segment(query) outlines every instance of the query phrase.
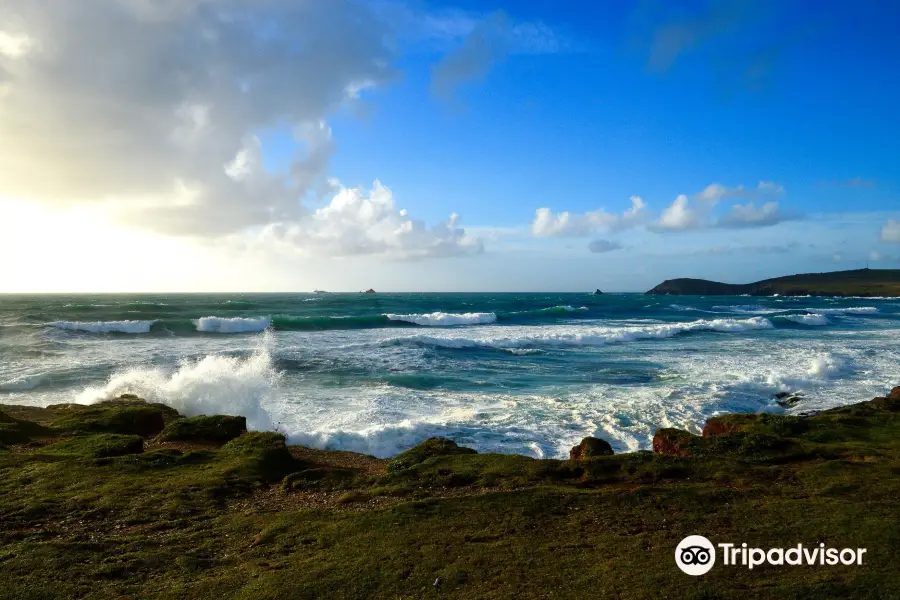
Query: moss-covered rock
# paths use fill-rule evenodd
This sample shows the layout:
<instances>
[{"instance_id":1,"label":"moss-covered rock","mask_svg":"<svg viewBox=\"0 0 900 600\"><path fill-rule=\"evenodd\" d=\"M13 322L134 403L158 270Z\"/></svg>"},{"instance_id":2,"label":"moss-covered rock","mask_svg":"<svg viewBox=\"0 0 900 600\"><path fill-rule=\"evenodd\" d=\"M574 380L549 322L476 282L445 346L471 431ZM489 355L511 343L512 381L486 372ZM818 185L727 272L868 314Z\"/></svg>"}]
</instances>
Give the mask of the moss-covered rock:
<instances>
[{"instance_id":1,"label":"moss-covered rock","mask_svg":"<svg viewBox=\"0 0 900 600\"><path fill-rule=\"evenodd\" d=\"M33 422L17 419L10 416L4 412L0 410L0 445L8 446L16 444L27 443L37 437L52 435L53 431L45 427Z\"/></svg>"},{"instance_id":2,"label":"moss-covered rock","mask_svg":"<svg viewBox=\"0 0 900 600\"><path fill-rule=\"evenodd\" d=\"M801 434L809 429L809 420L804 417L763 413L761 414L732 414L709 418L703 428L702 436L706 438L737 431L763 433L779 436L793 437Z\"/></svg>"},{"instance_id":3,"label":"moss-covered rock","mask_svg":"<svg viewBox=\"0 0 900 600\"><path fill-rule=\"evenodd\" d=\"M585 437L581 442L570 450L570 460L579 461L596 457L613 455L614 452L611 446L607 441L594 437Z\"/></svg>"},{"instance_id":4,"label":"moss-covered rock","mask_svg":"<svg viewBox=\"0 0 900 600\"><path fill-rule=\"evenodd\" d=\"M432 457L441 456L467 454L474 454L477 452L473 449L459 446L454 442L446 438L436 437L428 439L396 456L388 465L388 472L395 472L419 464Z\"/></svg>"},{"instance_id":5,"label":"moss-covered rock","mask_svg":"<svg viewBox=\"0 0 900 600\"><path fill-rule=\"evenodd\" d=\"M293 457L287 447L285 438L282 434L271 432L248 432L226 443L221 449L223 453L253 459L261 477L269 481L282 479L286 474L297 470L298 462Z\"/></svg>"},{"instance_id":6,"label":"moss-covered rock","mask_svg":"<svg viewBox=\"0 0 900 600\"><path fill-rule=\"evenodd\" d=\"M671 428L662 428L657 430L654 436L652 444L654 453L669 456L688 456L694 453L698 444L700 437L679 429Z\"/></svg>"},{"instance_id":7,"label":"moss-covered rock","mask_svg":"<svg viewBox=\"0 0 900 600\"><path fill-rule=\"evenodd\" d=\"M157 437L158 441L195 441L221 443L223 444L238 437L247 431L246 418L242 416L211 415L176 419L169 422Z\"/></svg>"},{"instance_id":8,"label":"moss-covered rock","mask_svg":"<svg viewBox=\"0 0 900 600\"><path fill-rule=\"evenodd\" d=\"M41 454L72 456L87 458L101 458L123 456L133 454L139 454L143 452L143 438L136 435L106 434L95 434L93 435L79 435L45 447L40 450Z\"/></svg>"},{"instance_id":9,"label":"moss-covered rock","mask_svg":"<svg viewBox=\"0 0 900 600\"><path fill-rule=\"evenodd\" d=\"M127 399L119 399L91 405L68 404L50 406L56 415L50 426L57 431L69 433L110 433L150 437L159 433L165 428L167 421L177 418L179 413L170 407L161 404L147 403L141 400Z\"/></svg>"}]
</instances>

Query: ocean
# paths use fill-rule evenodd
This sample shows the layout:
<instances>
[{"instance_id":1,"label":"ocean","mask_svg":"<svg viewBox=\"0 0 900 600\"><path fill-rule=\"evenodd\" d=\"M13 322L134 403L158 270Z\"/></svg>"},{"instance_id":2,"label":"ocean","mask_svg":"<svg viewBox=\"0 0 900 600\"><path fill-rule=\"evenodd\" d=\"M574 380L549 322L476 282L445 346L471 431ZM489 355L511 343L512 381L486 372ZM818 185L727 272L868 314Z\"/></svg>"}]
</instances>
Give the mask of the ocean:
<instances>
[{"instance_id":1,"label":"ocean","mask_svg":"<svg viewBox=\"0 0 900 600\"><path fill-rule=\"evenodd\" d=\"M478 450L523 454L538 457L563 457L585 435L608 439L616 451L648 450L657 427L680 427L698 432L706 418L724 412L805 412L869 399L900 383L900 299L789 297L699 297L626 294L456 293L356 294L0 295L0 403L42 405L68 402L91 403L127 393L170 405L187 415L220 413L246 415L251 428L283 431L292 443L389 457L431 436L445 436ZM785 410L773 396L783 391L801 394L801 401Z\"/></svg>"}]
</instances>

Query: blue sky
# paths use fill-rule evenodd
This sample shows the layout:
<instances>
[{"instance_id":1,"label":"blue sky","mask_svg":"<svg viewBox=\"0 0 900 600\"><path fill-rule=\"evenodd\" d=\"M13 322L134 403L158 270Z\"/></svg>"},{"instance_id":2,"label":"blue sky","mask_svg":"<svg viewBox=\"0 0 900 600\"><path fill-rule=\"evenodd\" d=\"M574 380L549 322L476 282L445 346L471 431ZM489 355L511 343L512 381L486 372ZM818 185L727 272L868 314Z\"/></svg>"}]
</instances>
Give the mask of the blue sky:
<instances>
[{"instance_id":1,"label":"blue sky","mask_svg":"<svg viewBox=\"0 0 900 600\"><path fill-rule=\"evenodd\" d=\"M873 252L889 257L893 247L878 240L883 220L900 209L898 182L900 116L900 38L894 35L900 4L824 2L813 11L807 3L666 3L666 11L647 3L508 2L429 3L430 10L449 15L465 10L482 17L502 10L509 22L539 22L550 30L560 46L552 51L513 50L486 65L484 74L461 82L449 100L430 93L432 70L446 48L413 47L400 63L401 79L369 97L365 117L343 114L332 122L340 146L333 165L336 176L353 186L379 179L391 188L403 206L429 222L443 218L449 210L459 212L468 226L520 227L530 221L537 208L583 212L601 208L620 213L634 194L661 210L679 194L694 194L715 181L731 187L771 180L785 187L778 204L796 214L797 220L742 234L749 258L717 253L729 238L714 230L665 234L664 240L641 240L645 246L708 246L710 252L680 259L655 271L726 274L732 279L780 274L793 268L823 270L862 265ZM692 40L667 51L654 47L654 36L667 26L683 26ZM781 240L817 246L778 254L754 253L754 246L772 251ZM871 266L898 266L897 261L871 260ZM822 233L815 239L800 239L809 228ZM567 244L582 250L586 244L576 238ZM628 240L634 232L624 232L612 238Z\"/></svg>"},{"instance_id":2,"label":"blue sky","mask_svg":"<svg viewBox=\"0 0 900 600\"><path fill-rule=\"evenodd\" d=\"M237 0L218 3L227 18L190 0L184 13L157 15L151 27L146 14L95 15L144 34L161 22L159 37L121 52L141 70L172 65L165 42L172 34L217 41L269 33L244 49L175 57L200 74L222 69L248 99L245 105L218 82L175 85L176 96L156 99L125 95L125 85L138 89L143 81L112 82L95 106L133 102L156 119L187 115L193 133L175 150L171 164L155 155L117 172L147 171L131 180L97 172L84 196L114 198L121 192L177 185L197 191L194 209L169 199L133 215L118 206L113 221L220 250L218 260L235 261L237 238L241 263L264 262L269 275L246 279L252 288L354 287L360 276L385 289L644 289L667 277L698 276L739 281L796 272L862 267L900 268L900 148L900 37L896 36L900 4L888 2L712 1L662 2L340 0L305 11L280 1L263 10ZM23 91L52 89L61 120L92 109L66 105L66 86L86 82L60 82L38 69L39 42L17 56L0 45L0 73L10 71ZM7 34L37 41L64 23L62 11L31 12L22 4L23 33ZM0 194L58 208L63 203L35 177L30 187L0 178ZM129 142L161 155L153 129L135 130ZM377 219L363 214L376 180L385 186ZM232 144L230 170L197 157ZM102 49L72 35L62 40L91 59ZM110 162L107 147L83 149L81 154ZM203 287L233 286L211 276ZM36 140L41 132L22 128L22 135ZM246 58L262 48L257 64Z\"/></svg>"}]
</instances>

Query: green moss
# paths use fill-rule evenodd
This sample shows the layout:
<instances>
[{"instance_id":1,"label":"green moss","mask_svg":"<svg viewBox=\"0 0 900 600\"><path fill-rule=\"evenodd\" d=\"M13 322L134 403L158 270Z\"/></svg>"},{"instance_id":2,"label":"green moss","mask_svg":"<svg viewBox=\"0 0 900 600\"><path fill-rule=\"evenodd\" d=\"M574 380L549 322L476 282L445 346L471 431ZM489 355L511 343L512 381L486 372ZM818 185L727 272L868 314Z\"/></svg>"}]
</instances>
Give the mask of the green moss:
<instances>
[{"instance_id":1,"label":"green moss","mask_svg":"<svg viewBox=\"0 0 900 600\"><path fill-rule=\"evenodd\" d=\"M138 400L115 400L92 405L59 405L48 407L54 410L55 417L51 424L52 429L62 432L71 432L110 433L149 436L156 435L164 429L167 421L178 417L178 412L167 406L159 404L151 404Z\"/></svg>"},{"instance_id":2,"label":"green moss","mask_svg":"<svg viewBox=\"0 0 900 600\"><path fill-rule=\"evenodd\" d=\"M388 465L388 470L392 472L402 470L421 463L431 457L464 454L474 454L475 450L469 448L461 447L451 440L437 437L427 439L414 447L396 456Z\"/></svg>"},{"instance_id":3,"label":"green moss","mask_svg":"<svg viewBox=\"0 0 900 600\"><path fill-rule=\"evenodd\" d=\"M245 417L241 417L218 415L175 419L169 422L157 437L158 441L201 441L219 443L225 443L236 438L247 431Z\"/></svg>"},{"instance_id":4,"label":"green moss","mask_svg":"<svg viewBox=\"0 0 900 600\"><path fill-rule=\"evenodd\" d=\"M112 457L143 453L143 437L132 435L108 434L96 434L94 435L76 436L54 444L41 448L40 453L46 455L63 455L88 458L99 458Z\"/></svg>"},{"instance_id":5,"label":"green moss","mask_svg":"<svg viewBox=\"0 0 900 600\"><path fill-rule=\"evenodd\" d=\"M298 470L297 466L303 466L290 453L286 445L285 437L281 434L270 432L248 432L226 443L221 450L224 455L238 456L250 460L249 466L253 474L257 474L269 481L280 480L287 474Z\"/></svg>"},{"instance_id":6,"label":"green moss","mask_svg":"<svg viewBox=\"0 0 900 600\"><path fill-rule=\"evenodd\" d=\"M0 445L6 446L25 443L29 442L36 438L52 435L53 431L36 423L31 422L14 418L0 410Z\"/></svg>"}]
</instances>

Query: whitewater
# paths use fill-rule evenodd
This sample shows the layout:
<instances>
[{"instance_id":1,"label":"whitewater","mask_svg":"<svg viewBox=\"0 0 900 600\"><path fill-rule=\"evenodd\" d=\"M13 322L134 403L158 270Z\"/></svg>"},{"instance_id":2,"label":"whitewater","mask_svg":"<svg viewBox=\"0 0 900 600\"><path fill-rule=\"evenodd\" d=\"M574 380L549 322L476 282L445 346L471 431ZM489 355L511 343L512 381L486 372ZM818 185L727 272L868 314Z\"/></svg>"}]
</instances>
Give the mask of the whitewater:
<instances>
[{"instance_id":1,"label":"whitewater","mask_svg":"<svg viewBox=\"0 0 900 600\"><path fill-rule=\"evenodd\" d=\"M706 418L724 412L806 412L868 399L900 383L900 300L888 298L740 297L673 297L624 294L225 294L221 295L156 295L0 296L0 404L95 403L127 393L170 405L187 415L220 413L246 415L251 428L283 431L293 443L390 457L430 436L445 436L480 450L560 458L585 435L607 438L618 451L648 449L656 427L681 427L698 432ZM774 396L789 391L803 398L795 406L783 408Z\"/></svg>"}]
</instances>

